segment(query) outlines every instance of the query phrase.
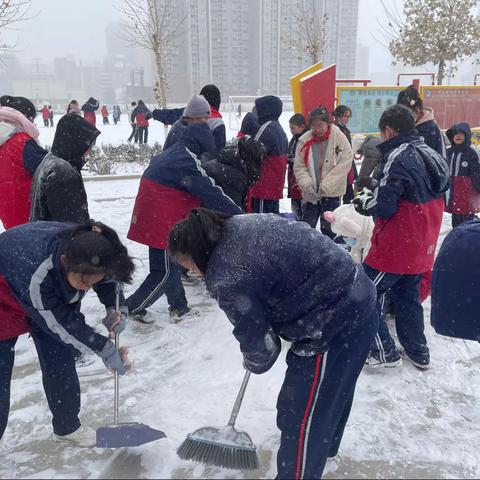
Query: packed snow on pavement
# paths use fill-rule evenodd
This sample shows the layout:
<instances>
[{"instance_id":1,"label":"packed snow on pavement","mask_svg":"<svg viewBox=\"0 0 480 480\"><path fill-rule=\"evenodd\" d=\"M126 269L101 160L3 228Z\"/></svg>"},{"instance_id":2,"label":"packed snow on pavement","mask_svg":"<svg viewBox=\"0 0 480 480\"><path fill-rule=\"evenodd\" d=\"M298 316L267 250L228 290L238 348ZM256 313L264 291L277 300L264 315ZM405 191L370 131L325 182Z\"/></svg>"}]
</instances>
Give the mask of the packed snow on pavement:
<instances>
[{"instance_id":1,"label":"packed snow on pavement","mask_svg":"<svg viewBox=\"0 0 480 480\"><path fill-rule=\"evenodd\" d=\"M237 423L238 428L249 433L259 449L260 471L249 473L207 467L178 459L175 451L189 432L206 425L221 426L226 424L237 392L243 378L242 357L228 320L201 286L186 287L190 305L200 310L201 315L176 324L170 323L166 302L163 298L149 309L156 319L154 325L130 324L121 338L121 343L130 347L132 371L120 380L121 421L139 421L166 432L167 439L139 447L110 450L73 448L52 442L51 418L41 384L41 374L33 342L24 334L17 343L10 420L0 447L0 478L273 478L276 473L275 457L279 442L279 432L276 427L276 399L284 374L287 343L274 367L265 374L252 377ZM359 379L354 404L338 457L327 465L325 476L329 478L476 478L480 477L480 459L478 453L478 426L480 422L480 344L437 336L429 325L430 304L425 304L426 333L431 350L431 370L420 372L407 362L397 369L365 369ZM139 179L86 182L91 216L115 228L136 260L137 268L134 285L127 287L127 295L148 273L148 248L125 239ZM113 377L105 369L100 359L95 357L93 364L79 369L82 392L81 418L84 424L97 428L113 421ZM82 306L88 322L102 331L103 308L93 293L89 293ZM130 127L124 118L118 127L99 125L101 142L119 144L128 136ZM150 139L162 141L163 125L151 121ZM47 145L55 130L41 128L41 141ZM441 241L450 229L450 217L445 213ZM283 211L289 211L289 200L283 200Z\"/></svg>"}]
</instances>

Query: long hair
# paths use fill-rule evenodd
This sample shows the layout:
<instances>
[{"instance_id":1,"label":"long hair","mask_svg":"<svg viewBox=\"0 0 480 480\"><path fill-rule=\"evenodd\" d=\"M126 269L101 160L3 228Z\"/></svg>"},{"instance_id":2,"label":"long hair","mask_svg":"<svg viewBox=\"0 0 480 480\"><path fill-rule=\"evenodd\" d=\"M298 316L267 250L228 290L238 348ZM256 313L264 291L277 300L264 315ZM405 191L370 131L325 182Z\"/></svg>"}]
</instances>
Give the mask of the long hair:
<instances>
[{"instance_id":1,"label":"long hair","mask_svg":"<svg viewBox=\"0 0 480 480\"><path fill-rule=\"evenodd\" d=\"M216 211L203 208L196 208L191 211L186 219L176 224L172 229L169 235L169 254L174 258L183 255L191 258L202 274L205 274L207 269L210 258L215 248L222 239L224 224L231 217Z\"/></svg>"},{"instance_id":2,"label":"long hair","mask_svg":"<svg viewBox=\"0 0 480 480\"><path fill-rule=\"evenodd\" d=\"M106 277L125 283L131 283L133 273L135 268L126 248L121 242L117 234L114 230L100 222L89 220L89 221L64 231L62 249L65 256L67 272L84 273L82 274L104 273Z\"/></svg>"},{"instance_id":3,"label":"long hair","mask_svg":"<svg viewBox=\"0 0 480 480\"><path fill-rule=\"evenodd\" d=\"M412 85L410 85L405 89L399 92L397 99L397 103L406 107L413 111L421 111L423 108L423 102L417 89Z\"/></svg>"}]
</instances>

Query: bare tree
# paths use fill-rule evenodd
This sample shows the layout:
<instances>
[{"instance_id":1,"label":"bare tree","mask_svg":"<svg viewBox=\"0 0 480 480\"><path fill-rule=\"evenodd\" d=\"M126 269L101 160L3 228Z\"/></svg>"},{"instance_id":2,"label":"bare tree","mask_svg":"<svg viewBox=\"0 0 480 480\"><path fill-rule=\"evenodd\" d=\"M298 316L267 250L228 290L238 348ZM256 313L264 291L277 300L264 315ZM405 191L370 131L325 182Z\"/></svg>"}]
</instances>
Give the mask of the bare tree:
<instances>
[{"instance_id":1,"label":"bare tree","mask_svg":"<svg viewBox=\"0 0 480 480\"><path fill-rule=\"evenodd\" d=\"M6 41L3 36L4 32L8 30L14 30L13 25L24 20L27 20L27 14L30 8L31 0L0 0L0 54L10 52L14 50L17 44L12 44Z\"/></svg>"},{"instance_id":2,"label":"bare tree","mask_svg":"<svg viewBox=\"0 0 480 480\"><path fill-rule=\"evenodd\" d=\"M285 45L290 49L299 52L302 56L307 55L312 65L317 63L323 60L327 48L328 34L327 23L328 19L327 15L319 16L316 9L314 0L299 0L294 8L298 13L293 16L297 28L292 34L283 38Z\"/></svg>"},{"instance_id":3,"label":"bare tree","mask_svg":"<svg viewBox=\"0 0 480 480\"><path fill-rule=\"evenodd\" d=\"M472 12L474 7L478 5L478 0L405 0L403 6L403 15L393 8L390 2L381 1L387 16L387 25L382 26L389 50L396 60L408 65L419 66L430 63L438 66L437 83L441 85L445 77L452 76L457 68L456 64L465 58L471 56L480 51L480 22Z\"/></svg>"},{"instance_id":4,"label":"bare tree","mask_svg":"<svg viewBox=\"0 0 480 480\"><path fill-rule=\"evenodd\" d=\"M122 23L124 31L123 39L132 45L145 48L153 53L156 67L156 78L154 92L157 103L164 109L167 104L168 80L165 61L174 40L183 33L180 29L186 18L186 15L175 22L173 13L178 6L178 2L174 0L124 0L124 5L118 9L126 19Z\"/></svg>"}]
</instances>

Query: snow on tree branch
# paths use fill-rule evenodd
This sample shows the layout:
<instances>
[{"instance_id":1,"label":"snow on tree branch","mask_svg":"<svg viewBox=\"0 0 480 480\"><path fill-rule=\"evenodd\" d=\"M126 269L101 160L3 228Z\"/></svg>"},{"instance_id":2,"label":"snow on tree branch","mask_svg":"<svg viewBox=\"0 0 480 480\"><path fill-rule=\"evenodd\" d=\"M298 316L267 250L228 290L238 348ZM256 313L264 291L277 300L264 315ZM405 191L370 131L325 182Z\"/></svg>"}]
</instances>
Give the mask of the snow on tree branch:
<instances>
[{"instance_id":1,"label":"snow on tree branch","mask_svg":"<svg viewBox=\"0 0 480 480\"><path fill-rule=\"evenodd\" d=\"M31 0L0 0L0 53L4 53L13 51L17 45L8 42L2 37L6 30L15 30L14 24L28 19L27 14L31 5Z\"/></svg>"}]
</instances>

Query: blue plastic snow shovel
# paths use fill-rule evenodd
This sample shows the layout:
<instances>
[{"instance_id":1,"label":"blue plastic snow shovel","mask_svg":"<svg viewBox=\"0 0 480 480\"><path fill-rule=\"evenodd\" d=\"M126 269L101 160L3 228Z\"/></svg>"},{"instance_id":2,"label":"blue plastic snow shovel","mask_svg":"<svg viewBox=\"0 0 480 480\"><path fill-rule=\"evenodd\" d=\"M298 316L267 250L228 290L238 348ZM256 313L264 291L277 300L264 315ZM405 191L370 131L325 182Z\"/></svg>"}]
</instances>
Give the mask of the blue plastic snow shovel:
<instances>
[{"instance_id":1,"label":"blue plastic snow shovel","mask_svg":"<svg viewBox=\"0 0 480 480\"><path fill-rule=\"evenodd\" d=\"M164 432L152 428L144 424L135 422L119 423L119 376L117 371L114 375L114 424L97 429L96 434L96 448L117 448L138 446L152 442L166 437ZM120 285L117 283L116 292L116 311L119 312ZM119 349L119 335L115 333L115 348Z\"/></svg>"}]
</instances>

